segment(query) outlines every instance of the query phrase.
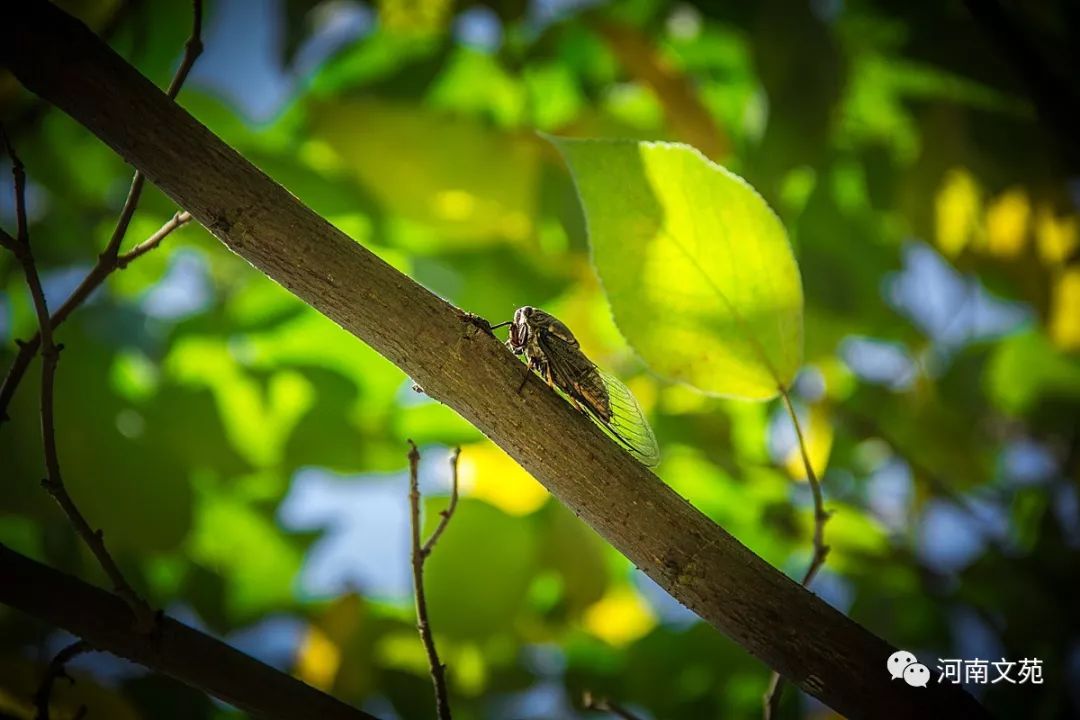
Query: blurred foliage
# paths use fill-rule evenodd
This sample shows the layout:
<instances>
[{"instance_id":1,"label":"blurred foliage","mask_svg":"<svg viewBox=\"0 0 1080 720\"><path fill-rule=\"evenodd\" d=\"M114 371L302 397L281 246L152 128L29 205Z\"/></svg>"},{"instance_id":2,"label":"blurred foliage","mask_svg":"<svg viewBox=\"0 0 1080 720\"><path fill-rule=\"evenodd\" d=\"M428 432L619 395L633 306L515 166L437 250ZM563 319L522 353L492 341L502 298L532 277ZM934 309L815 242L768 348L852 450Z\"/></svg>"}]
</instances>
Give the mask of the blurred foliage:
<instances>
[{"instance_id":1,"label":"blurred foliage","mask_svg":"<svg viewBox=\"0 0 1080 720\"><path fill-rule=\"evenodd\" d=\"M652 420L664 454L660 477L769 562L796 576L809 560L810 499L782 408L707 397L649 375L621 338L588 257L584 216L559 154L534 133L690 142L752 183L779 215L792 240L805 294L805 353L794 391L833 516L826 531L832 554L812 589L865 626L923 658L1042 658L1046 684L972 687L1001 717L1059 718L1080 715L1080 492L1080 227L1076 173L1001 50L958 3L832 2L691 3L643 0L622 3L524 2L218 0L207 3L205 51L179 101L195 116L321 214L396 267L463 308L501 322L520 304L540 305L569 324L590 357L628 382ZM648 719L757 716L768 669L677 605L460 418L416 392L396 368L226 251L201 228L187 227L114 278L62 328L57 409L61 459L71 493L108 539L129 577L156 605L383 718L431 717L429 678L409 599L405 437L421 442L429 523L446 502L445 446L462 444L462 504L429 565L431 611L458 718L575 718L585 689L617 700ZM131 170L80 126L0 76L0 111L28 169L31 231L52 304L72 289L108 240ZM0 542L93 582L104 579L37 482L42 474L34 366L0 429ZM79 684L55 694L69 713L85 702L93 717L226 718L236 713L176 684L96 653L72 663ZM187 3L76 0L67 4L155 83L166 83L188 30ZM65 635L0 607L0 714L30 718L27 697ZM1050 0L1012 7L1018 27L1049 61L1065 68L1080 44L1075 6ZM0 257L0 363L5 367L36 324L18 267ZM176 208L148 187L128 243L154 232ZM786 717L827 717L827 709L790 691L781 710ZM7 171L0 180L0 222L14 226Z\"/></svg>"}]
</instances>

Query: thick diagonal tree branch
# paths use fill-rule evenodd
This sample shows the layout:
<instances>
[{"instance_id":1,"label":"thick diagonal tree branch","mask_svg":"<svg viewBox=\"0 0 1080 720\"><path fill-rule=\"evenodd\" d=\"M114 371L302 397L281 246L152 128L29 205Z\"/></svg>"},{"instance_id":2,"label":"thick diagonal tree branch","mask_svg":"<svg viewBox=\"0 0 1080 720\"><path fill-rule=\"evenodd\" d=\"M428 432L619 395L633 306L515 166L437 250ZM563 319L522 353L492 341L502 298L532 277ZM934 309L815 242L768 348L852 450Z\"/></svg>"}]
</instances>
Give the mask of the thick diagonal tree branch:
<instances>
[{"instance_id":1,"label":"thick diagonal tree branch","mask_svg":"<svg viewBox=\"0 0 1080 720\"><path fill-rule=\"evenodd\" d=\"M983 707L957 686L936 684L921 689L891 682L884 663L894 648L780 573L689 504L534 377L519 395L520 363L474 319L418 285L319 217L186 113L76 21L50 5L15 4L0 11L0 59L24 85L70 114L136 167L236 253L396 364L432 397L447 404L480 429L601 535L682 603L801 688L849 717L986 717Z\"/></svg>"},{"instance_id":2,"label":"thick diagonal tree branch","mask_svg":"<svg viewBox=\"0 0 1080 720\"><path fill-rule=\"evenodd\" d=\"M167 617L160 618L152 635L142 634L132 627L130 610L119 598L99 588L45 566L0 545L0 602L80 637L94 648L125 658L205 692L233 705L255 717L294 720L298 718L319 718L325 720L376 720L373 716L354 708L211 637Z\"/></svg>"}]
</instances>

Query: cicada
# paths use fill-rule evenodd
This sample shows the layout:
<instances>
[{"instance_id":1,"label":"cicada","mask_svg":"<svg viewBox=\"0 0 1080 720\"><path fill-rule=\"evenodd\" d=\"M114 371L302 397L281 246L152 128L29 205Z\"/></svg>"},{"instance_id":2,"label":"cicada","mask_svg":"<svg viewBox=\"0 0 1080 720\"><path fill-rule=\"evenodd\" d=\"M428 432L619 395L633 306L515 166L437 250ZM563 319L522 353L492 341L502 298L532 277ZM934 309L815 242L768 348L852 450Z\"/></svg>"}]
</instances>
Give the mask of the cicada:
<instances>
[{"instance_id":1,"label":"cicada","mask_svg":"<svg viewBox=\"0 0 1080 720\"><path fill-rule=\"evenodd\" d=\"M655 437L636 399L623 383L594 364L582 351L577 340L567 326L552 315L537 308L527 306L516 309L513 320L492 327L511 326L506 346L517 355L524 357L528 365L528 372L535 371L552 387L562 392L574 407L588 415L611 437L646 466L655 466L659 461L659 451ZM521 388L529 377L526 373Z\"/></svg>"}]
</instances>

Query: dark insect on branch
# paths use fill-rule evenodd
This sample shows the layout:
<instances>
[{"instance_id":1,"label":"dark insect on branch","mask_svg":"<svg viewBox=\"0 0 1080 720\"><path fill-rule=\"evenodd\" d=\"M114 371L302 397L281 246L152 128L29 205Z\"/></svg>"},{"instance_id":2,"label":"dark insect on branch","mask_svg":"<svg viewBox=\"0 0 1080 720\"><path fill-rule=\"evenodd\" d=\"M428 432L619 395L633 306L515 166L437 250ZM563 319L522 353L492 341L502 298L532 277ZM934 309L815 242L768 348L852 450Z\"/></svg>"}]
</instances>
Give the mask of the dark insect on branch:
<instances>
[{"instance_id":1,"label":"dark insect on branch","mask_svg":"<svg viewBox=\"0 0 1080 720\"><path fill-rule=\"evenodd\" d=\"M412 547L411 559L418 630L427 655L435 694L437 717L441 720L450 720L451 716L445 672L447 667L440 660L434 640L429 618L423 579L424 563L448 525L457 506L458 498L458 461L461 448L454 448L450 457L452 484L449 506L440 513L440 521L426 542L421 543L421 521L418 471L420 456L415 443L409 439L410 487L409 492Z\"/></svg>"},{"instance_id":2,"label":"dark insect on branch","mask_svg":"<svg viewBox=\"0 0 1080 720\"><path fill-rule=\"evenodd\" d=\"M50 716L49 709L53 687L57 679L63 678L74 684L75 680L66 671L66 664L79 655L94 651L93 647L84 640L78 640L61 649L50 662L34 697L35 709L35 720L49 720ZM86 712L86 707L81 705L74 718L82 718Z\"/></svg>"},{"instance_id":3,"label":"dark insect on branch","mask_svg":"<svg viewBox=\"0 0 1080 720\"><path fill-rule=\"evenodd\" d=\"M602 370L585 355L575 337L566 325L550 314L537 308L526 306L516 309L513 320L488 327L492 329L510 325L510 336L505 345L516 355L525 357L528 368L517 391L524 389L532 371L536 371L550 387L563 393L573 406L595 422L604 432L645 466L651 467L659 464L660 454L653 432L632 392L618 379Z\"/></svg>"}]
</instances>

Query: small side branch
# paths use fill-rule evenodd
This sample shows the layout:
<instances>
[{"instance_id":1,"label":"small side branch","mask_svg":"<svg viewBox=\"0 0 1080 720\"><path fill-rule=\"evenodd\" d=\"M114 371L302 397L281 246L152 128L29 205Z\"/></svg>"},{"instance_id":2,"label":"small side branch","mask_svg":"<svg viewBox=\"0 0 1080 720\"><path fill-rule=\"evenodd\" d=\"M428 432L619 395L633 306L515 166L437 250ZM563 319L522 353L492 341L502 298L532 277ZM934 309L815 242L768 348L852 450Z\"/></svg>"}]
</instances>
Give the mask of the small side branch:
<instances>
[{"instance_id":1,"label":"small side branch","mask_svg":"<svg viewBox=\"0 0 1080 720\"><path fill-rule=\"evenodd\" d=\"M127 196L107 245L87 275L49 320L54 331L116 270L125 268L129 263L157 247L172 231L191 221L191 215L180 211L158 231L126 253L120 253L120 248L138 206L145 183L145 176L137 170L133 175ZM19 350L0 387L0 425L8 419L7 409L32 359L42 345L40 332L29 340L19 343ZM175 99L195 62L202 52L202 0L193 0L193 30L185 46L184 56L166 91L169 98ZM5 235L0 232L0 244L12 250ZM10 145L5 135L5 143L10 151ZM25 219L25 207L20 214ZM17 189L17 195L25 195Z\"/></svg>"},{"instance_id":2,"label":"small side branch","mask_svg":"<svg viewBox=\"0 0 1080 720\"><path fill-rule=\"evenodd\" d=\"M66 665L77 656L94 650L90 644L83 640L78 640L61 649L50 662L40 685L34 697L36 711L34 720L49 720L50 716L49 706L53 687L57 679L63 678L74 684L74 680L66 671ZM86 709L83 705L76 714L76 719L85 716Z\"/></svg>"},{"instance_id":3,"label":"small side branch","mask_svg":"<svg viewBox=\"0 0 1080 720\"><path fill-rule=\"evenodd\" d=\"M824 542L824 528L830 514L824 509L824 501L820 483L812 466L805 438L796 411L786 388L780 387L780 393L795 429L799 447L813 499L814 509L813 554L809 565L801 581L803 587L808 587L824 564L830 548ZM765 720L771 720L776 716L783 690L783 681L779 673L773 672L763 699L763 715Z\"/></svg>"},{"instance_id":4,"label":"small side branch","mask_svg":"<svg viewBox=\"0 0 1080 720\"><path fill-rule=\"evenodd\" d=\"M38 320L43 364L40 397L40 420L44 454L45 476L42 485L60 506L75 530L92 552L113 585L115 592L128 604L135 616L137 627L147 632L154 626L154 614L147 603L136 593L126 580L105 545L102 531L92 528L66 490L62 476L56 441L55 418L55 375L62 345L55 343L47 303L31 248L25 208L25 175L23 165L5 133L3 138L6 149L12 160L16 200L17 234L15 238L6 237L2 244L10 247L22 267Z\"/></svg>"},{"instance_id":5,"label":"small side branch","mask_svg":"<svg viewBox=\"0 0 1080 720\"><path fill-rule=\"evenodd\" d=\"M585 691L583 698L583 709L609 713L623 720L639 720L639 718L627 709L619 704L607 698L594 696L590 691Z\"/></svg>"},{"instance_id":6,"label":"small side branch","mask_svg":"<svg viewBox=\"0 0 1080 720\"><path fill-rule=\"evenodd\" d=\"M6 411L15 392L41 345L41 335L38 331L29 340L20 342L18 351L0 387L0 424L8 419ZM131 249L116 258L115 269L123 269L131 262L159 246L163 240L175 230L191 222L191 214L181 210L154 233ZM52 312L50 320L53 332L100 286L113 270L106 272L92 270L58 309ZM0 230L0 245L15 251L8 243L15 240Z\"/></svg>"},{"instance_id":7,"label":"small side branch","mask_svg":"<svg viewBox=\"0 0 1080 720\"><path fill-rule=\"evenodd\" d=\"M409 440L411 448L408 455L410 466L410 488L409 492L412 547L412 567L418 630L427 654L435 695L437 717L441 720L450 720L451 716L445 673L446 667L439 658L430 625L423 580L424 564L449 522L456 508L458 499L458 461L461 448L455 448L450 457L452 476L451 498L448 507L440 513L442 519L426 542L421 543L421 521L418 471L420 455L414 442Z\"/></svg>"}]
</instances>

